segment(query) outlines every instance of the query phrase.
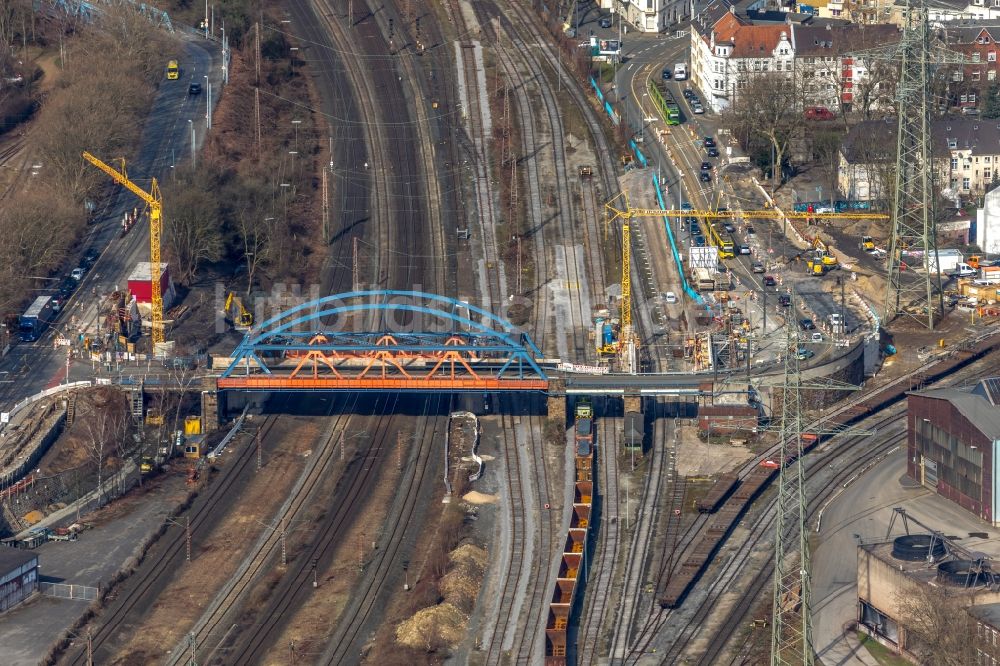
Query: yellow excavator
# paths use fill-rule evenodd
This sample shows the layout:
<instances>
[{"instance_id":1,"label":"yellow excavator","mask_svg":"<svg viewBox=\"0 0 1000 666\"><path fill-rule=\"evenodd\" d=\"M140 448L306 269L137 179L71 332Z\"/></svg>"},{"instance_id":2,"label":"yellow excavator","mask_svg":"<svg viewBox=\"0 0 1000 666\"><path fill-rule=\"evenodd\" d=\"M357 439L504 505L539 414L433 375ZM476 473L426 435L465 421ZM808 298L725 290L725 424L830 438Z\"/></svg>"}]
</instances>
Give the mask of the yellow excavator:
<instances>
[{"instance_id":1,"label":"yellow excavator","mask_svg":"<svg viewBox=\"0 0 1000 666\"><path fill-rule=\"evenodd\" d=\"M818 237L813 240L814 256L812 263L820 263L824 268L823 273L840 268L838 259L829 250L829 246Z\"/></svg>"},{"instance_id":2,"label":"yellow excavator","mask_svg":"<svg viewBox=\"0 0 1000 666\"><path fill-rule=\"evenodd\" d=\"M872 236L865 235L861 237L861 242L859 243L860 249L866 252L870 252L875 250L875 244L874 240Z\"/></svg>"},{"instance_id":3,"label":"yellow excavator","mask_svg":"<svg viewBox=\"0 0 1000 666\"><path fill-rule=\"evenodd\" d=\"M224 307L223 312L227 320L232 322L236 330L248 330L253 324L253 314L247 310L239 296L232 292L230 292L227 297Z\"/></svg>"}]
</instances>

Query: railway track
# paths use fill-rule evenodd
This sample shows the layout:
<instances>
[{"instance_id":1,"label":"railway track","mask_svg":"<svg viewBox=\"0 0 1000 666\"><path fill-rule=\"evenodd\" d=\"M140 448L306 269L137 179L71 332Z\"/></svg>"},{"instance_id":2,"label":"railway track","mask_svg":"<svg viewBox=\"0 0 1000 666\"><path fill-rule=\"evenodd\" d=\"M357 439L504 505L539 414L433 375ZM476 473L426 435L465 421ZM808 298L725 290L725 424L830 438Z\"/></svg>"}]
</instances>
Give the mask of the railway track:
<instances>
[{"instance_id":1,"label":"railway track","mask_svg":"<svg viewBox=\"0 0 1000 666\"><path fill-rule=\"evenodd\" d=\"M269 598L257 610L256 617L241 618L233 632L217 648L225 657L225 663L251 663L261 660L277 641L287 624L313 590L313 570L324 571L331 565L336 548L344 542L344 536L354 523L355 515L377 482L376 462L381 461L384 452L391 449L396 430L391 423L391 416L398 404L398 394L388 394L383 397L378 416L374 416L373 435L366 448L362 448L346 468L332 509L326 513L314 532L315 536L294 560L290 561L285 573Z\"/></svg>"},{"instance_id":2,"label":"railway track","mask_svg":"<svg viewBox=\"0 0 1000 666\"><path fill-rule=\"evenodd\" d=\"M503 501L510 506L510 524L502 531L509 535L510 542L504 553L509 560L505 567L506 573L500 594L496 619L483 641L485 648L485 664L501 664L508 645L513 645L518 623L520 607L518 600L525 592L527 577L534 551L534 544L529 537L529 514L524 497L522 479L527 462L522 457L524 446L519 441L519 430L514 422L514 417L504 414L501 418L500 427L504 458L505 482Z\"/></svg>"},{"instance_id":3,"label":"railway track","mask_svg":"<svg viewBox=\"0 0 1000 666\"><path fill-rule=\"evenodd\" d=\"M656 422L656 432L650 454L650 467L645 479L642 492L637 502L638 519L634 526L626 560L621 599L614 622L610 653L612 661L623 658L628 654L629 637L639 608L642 584L654 526L656 522L656 501L659 496L661 480L665 477L668 461L672 464L673 460L668 452L667 441L673 427L660 420Z\"/></svg>"},{"instance_id":4,"label":"railway track","mask_svg":"<svg viewBox=\"0 0 1000 666\"><path fill-rule=\"evenodd\" d=\"M706 617L721 594L719 580L731 580L747 563L752 547L765 542L773 527L773 509L774 503L772 498L763 517L756 520L748 541L753 541L749 550L744 551L740 546L721 572L716 572L712 583L695 587L686 603L678 609L659 609L648 617L635 638L623 662L635 664L651 645L666 643L667 655L681 655L703 626L697 621L681 622L688 616ZM842 440L833 440L834 444L802 459L824 471L834 464L839 469L852 470L892 448L897 442L882 445L875 450L865 450L863 445L867 438L858 437ZM725 621L732 627L737 626L758 596L754 591L760 592L766 583L756 577L749 592L743 595ZM868 399L871 393L838 408L817 423L811 423L805 430L823 428L822 423L857 414L856 403ZM949 381L961 381L966 374L972 376L1000 369L1000 361L990 363L990 370L985 370L981 364L974 364L951 376ZM837 485L837 478L810 492L815 506L821 505ZM685 534L688 546L693 545L701 525L706 524L704 517L698 517ZM878 392L889 391L901 384L905 387L913 378L909 376L902 376L878 388ZM670 642L658 634L667 626L673 628L682 627L674 640ZM716 640L724 644L729 636L720 630L708 643L712 645ZM892 422L897 416L886 416L874 422L876 428ZM763 457L746 467L739 473L742 479ZM703 663L714 663L711 658L720 654L721 645ZM764 457L773 457L774 451L768 451ZM876 401L879 394L873 391ZM704 596L706 600L694 601ZM692 602L699 604L692 609Z\"/></svg>"},{"instance_id":5,"label":"railway track","mask_svg":"<svg viewBox=\"0 0 1000 666\"><path fill-rule=\"evenodd\" d=\"M613 596L612 589L616 567L619 561L619 544L621 531L619 511L618 456L620 441L618 437L620 420L602 417L596 446L600 459L596 494L600 500L598 542L592 562L586 573L585 604L576 641L578 647L576 664L595 664L600 656L601 631L606 613L614 608L608 605Z\"/></svg>"},{"instance_id":6,"label":"railway track","mask_svg":"<svg viewBox=\"0 0 1000 666\"><path fill-rule=\"evenodd\" d=\"M374 614L380 610L376 605L380 602L388 603L386 581L391 576L393 567L398 575L404 538L408 533L407 528L416 521L419 495L435 459L433 452L438 439L435 435L442 420L447 429L447 417L439 416L442 401L447 400L442 394L426 397L421 426L415 434L413 453L404 468L403 478L399 482L395 500L385 522L387 526L383 531L383 538L364 565L365 575L361 585L356 589L343 615L344 619L335 630L326 650L320 659L321 664L352 664L364 651L361 643L366 638L365 630L370 629Z\"/></svg>"},{"instance_id":7,"label":"railway track","mask_svg":"<svg viewBox=\"0 0 1000 666\"><path fill-rule=\"evenodd\" d=\"M234 611L238 611L260 575L270 570L282 547L282 531L274 527L264 532L254 545L238 571L229 581L202 616L189 631L183 641L176 645L164 663L170 666L188 661L191 655L187 647L190 642L211 649L203 661L209 661L218 645L232 625ZM329 477L336 465L337 433L342 432L349 426L351 418L350 414L358 399L355 395L351 405L345 405L344 413L333 419L324 442L297 483L291 494L280 509L274 521L278 526L285 526L285 530L300 517L299 513L310 507L307 503L321 481Z\"/></svg>"},{"instance_id":8,"label":"railway track","mask_svg":"<svg viewBox=\"0 0 1000 666\"><path fill-rule=\"evenodd\" d=\"M761 545L767 544L774 535L777 503L770 503L754 522L749 538L740 543L727 562L716 573L708 587L705 600L699 604L689 618L684 618L682 626L678 627L677 616L685 613L671 614L671 624L678 636L662 656L669 663L680 659L702 628L708 616L718 604L721 596L731 591L732 587ZM811 478L807 485L808 493L819 505L832 495L846 479L857 472L853 461L881 455L905 442L905 432L901 432L888 438L877 446L860 454L849 454L849 459L833 478L820 481L819 477ZM710 640L709 646L697 663L706 664L716 664L727 641L720 637L734 635L742 613L730 615L716 633L720 638L714 646ZM764 596L766 597L772 579L770 566L765 566L758 576L754 577L740 610L745 613ZM842 443L851 449L859 448L871 440L867 437L857 437L853 443ZM881 420L880 424L890 423L898 417L894 416ZM815 468L832 463L816 461Z\"/></svg>"},{"instance_id":9,"label":"railway track","mask_svg":"<svg viewBox=\"0 0 1000 666\"><path fill-rule=\"evenodd\" d=\"M114 647L114 639L127 618L134 617L150 604L173 573L182 568L186 553L185 539L161 538L147 556L143 566L125 582L105 612L100 615L92 634L92 645L95 658L101 661L110 661L114 655L109 653ZM234 457L223 467L220 475L202 492L185 517L190 520L191 540L200 542L208 539L218 517L217 504L236 491L238 480L249 473L256 448L248 444L235 450ZM62 664L87 664L86 650L70 650ZM271 415L261 426L260 436L265 442L279 418Z\"/></svg>"}]
</instances>

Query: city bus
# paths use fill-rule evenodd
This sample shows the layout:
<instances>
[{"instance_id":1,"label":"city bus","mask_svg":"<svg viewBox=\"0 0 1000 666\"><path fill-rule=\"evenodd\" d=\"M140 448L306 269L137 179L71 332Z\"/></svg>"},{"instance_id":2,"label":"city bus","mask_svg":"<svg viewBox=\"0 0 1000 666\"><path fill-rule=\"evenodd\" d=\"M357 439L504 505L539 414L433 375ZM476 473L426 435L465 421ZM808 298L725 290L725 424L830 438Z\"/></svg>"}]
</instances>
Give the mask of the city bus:
<instances>
[{"instance_id":1,"label":"city bus","mask_svg":"<svg viewBox=\"0 0 1000 666\"><path fill-rule=\"evenodd\" d=\"M712 243L718 250L720 260L735 257L735 246L732 240L722 238L718 232L715 224L707 224L709 231L709 235Z\"/></svg>"}]
</instances>

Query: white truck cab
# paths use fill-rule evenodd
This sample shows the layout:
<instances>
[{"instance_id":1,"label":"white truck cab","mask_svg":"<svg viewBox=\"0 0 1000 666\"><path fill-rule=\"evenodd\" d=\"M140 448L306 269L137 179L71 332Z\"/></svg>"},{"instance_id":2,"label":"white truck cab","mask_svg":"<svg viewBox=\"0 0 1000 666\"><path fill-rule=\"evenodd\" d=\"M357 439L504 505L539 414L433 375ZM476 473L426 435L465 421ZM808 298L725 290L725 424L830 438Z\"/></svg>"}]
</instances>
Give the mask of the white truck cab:
<instances>
[{"instance_id":1,"label":"white truck cab","mask_svg":"<svg viewBox=\"0 0 1000 666\"><path fill-rule=\"evenodd\" d=\"M979 271L968 264L959 262L953 270L949 272L949 275L953 277L970 277L975 276Z\"/></svg>"}]
</instances>

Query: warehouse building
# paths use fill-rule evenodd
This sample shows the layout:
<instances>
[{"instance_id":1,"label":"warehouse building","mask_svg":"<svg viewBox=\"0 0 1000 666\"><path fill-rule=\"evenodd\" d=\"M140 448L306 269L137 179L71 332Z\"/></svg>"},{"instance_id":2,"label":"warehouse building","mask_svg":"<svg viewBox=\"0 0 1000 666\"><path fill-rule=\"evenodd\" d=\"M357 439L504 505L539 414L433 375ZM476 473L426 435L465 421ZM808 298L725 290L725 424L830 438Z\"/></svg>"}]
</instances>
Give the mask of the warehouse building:
<instances>
[{"instance_id":1,"label":"warehouse building","mask_svg":"<svg viewBox=\"0 0 1000 666\"><path fill-rule=\"evenodd\" d=\"M908 443L907 475L985 521L997 526L1000 513L997 464L1000 460L1000 378L983 379L972 388L943 388L908 393L907 427Z\"/></svg>"},{"instance_id":2,"label":"warehouse building","mask_svg":"<svg viewBox=\"0 0 1000 666\"><path fill-rule=\"evenodd\" d=\"M929 663L928 642L941 631L951 631L960 638L966 664L995 664L997 627L1000 619L1000 579L991 560L958 545L939 534L905 534L889 541L859 545L858 551L857 587L858 595L858 627L884 645L919 662Z\"/></svg>"},{"instance_id":3,"label":"warehouse building","mask_svg":"<svg viewBox=\"0 0 1000 666\"><path fill-rule=\"evenodd\" d=\"M0 547L0 612L7 611L33 594L38 587L38 558L37 554L18 549L6 547Z\"/></svg>"}]
</instances>

